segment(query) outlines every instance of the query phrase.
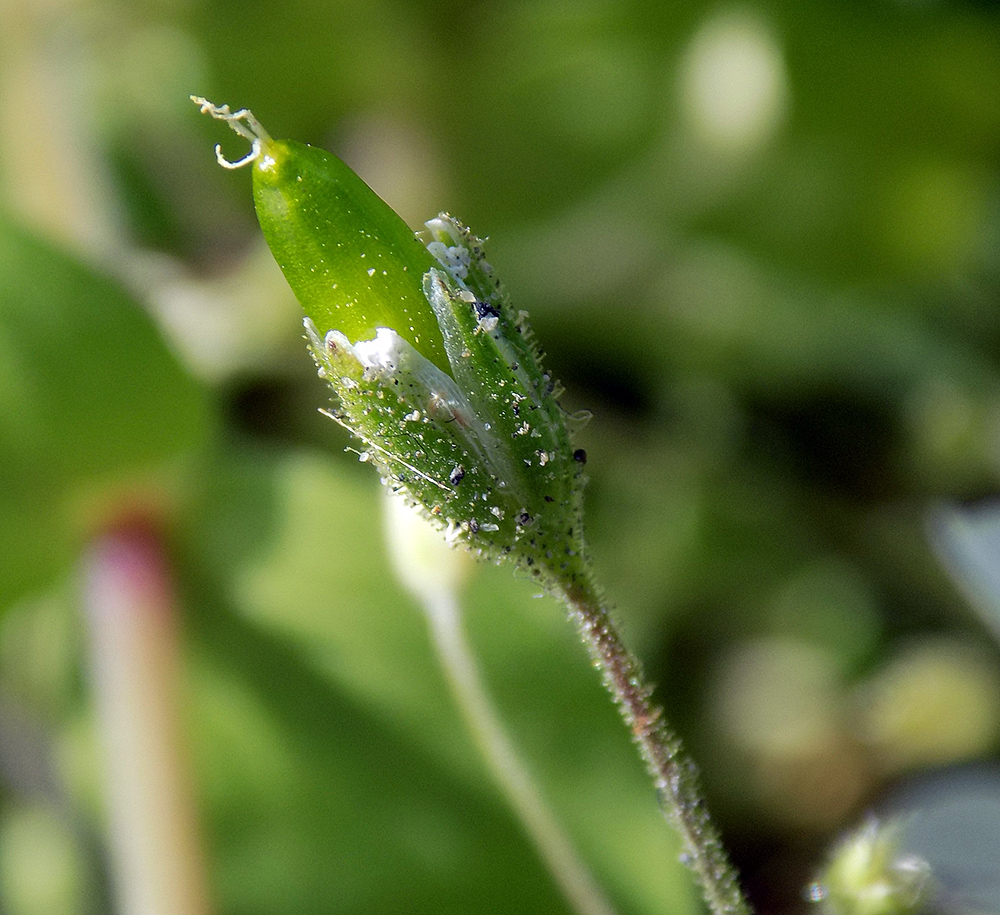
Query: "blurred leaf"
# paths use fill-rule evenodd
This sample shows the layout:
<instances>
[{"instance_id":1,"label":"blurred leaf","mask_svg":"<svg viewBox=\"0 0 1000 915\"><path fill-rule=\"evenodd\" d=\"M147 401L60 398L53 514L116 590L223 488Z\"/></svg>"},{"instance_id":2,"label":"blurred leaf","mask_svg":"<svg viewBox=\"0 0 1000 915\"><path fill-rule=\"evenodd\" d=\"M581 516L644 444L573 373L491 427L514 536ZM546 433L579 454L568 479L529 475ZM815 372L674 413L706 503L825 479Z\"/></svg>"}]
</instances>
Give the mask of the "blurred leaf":
<instances>
[{"instance_id":1,"label":"blurred leaf","mask_svg":"<svg viewBox=\"0 0 1000 915\"><path fill-rule=\"evenodd\" d=\"M467 912L484 903L507 912L556 912L564 905L486 773L452 703L430 647L423 618L391 576L381 540L381 494L367 472L324 455L274 455L248 463L224 455L212 477L243 481L206 487L206 508L191 511L184 534L199 682L199 767L208 783L210 828L228 912L328 911L332 898L364 912ZM468 625L498 700L524 753L597 874L626 912L697 911L690 879L679 863L677 841L664 821L625 731L567 620L551 600L532 600L538 588L506 569L484 566L467 596ZM231 551L227 539L205 555L202 545L245 524L248 511L263 504L272 522Z\"/></svg>"},{"instance_id":2,"label":"blurred leaf","mask_svg":"<svg viewBox=\"0 0 1000 915\"><path fill-rule=\"evenodd\" d=\"M997 639L1000 640L1000 503L989 502L972 508L946 506L938 509L931 517L931 535L938 554L958 586L969 598Z\"/></svg>"},{"instance_id":3,"label":"blurred leaf","mask_svg":"<svg viewBox=\"0 0 1000 915\"><path fill-rule=\"evenodd\" d=\"M14 475L8 475L6 470L0 470L4 482L0 486L0 608L5 608L17 597L43 584L57 571L68 566L74 556L75 539L60 512L62 507L50 492L30 490L17 486Z\"/></svg>"},{"instance_id":4,"label":"blurred leaf","mask_svg":"<svg viewBox=\"0 0 1000 915\"><path fill-rule=\"evenodd\" d=\"M201 440L207 424L207 404L203 391L179 364L150 318L116 283L23 232L8 217L0 215L0 476L5 482L0 494L0 543L8 543L13 577L0 577L0 605L24 588L52 573L65 559L75 533L72 513L83 500L91 507L119 487L195 446Z\"/></svg>"},{"instance_id":5,"label":"blurred leaf","mask_svg":"<svg viewBox=\"0 0 1000 915\"><path fill-rule=\"evenodd\" d=\"M232 913L325 913L332 909L373 913L466 913L481 901L502 899L503 910L525 914L564 911L560 898L497 798L457 775L364 699L322 673L308 653L282 635L259 628L231 612L210 590L201 589L201 607L194 625L201 644L192 677L197 688L196 744L217 886L224 911Z\"/></svg>"},{"instance_id":6,"label":"blurred leaf","mask_svg":"<svg viewBox=\"0 0 1000 915\"><path fill-rule=\"evenodd\" d=\"M1000 830L996 827L1000 819L1000 773L992 766L945 771L927 778L911 781L893 794L887 805L889 815L901 823L902 850L920 857L929 864L937 893L933 902L934 910L950 915L1000 912Z\"/></svg>"}]
</instances>

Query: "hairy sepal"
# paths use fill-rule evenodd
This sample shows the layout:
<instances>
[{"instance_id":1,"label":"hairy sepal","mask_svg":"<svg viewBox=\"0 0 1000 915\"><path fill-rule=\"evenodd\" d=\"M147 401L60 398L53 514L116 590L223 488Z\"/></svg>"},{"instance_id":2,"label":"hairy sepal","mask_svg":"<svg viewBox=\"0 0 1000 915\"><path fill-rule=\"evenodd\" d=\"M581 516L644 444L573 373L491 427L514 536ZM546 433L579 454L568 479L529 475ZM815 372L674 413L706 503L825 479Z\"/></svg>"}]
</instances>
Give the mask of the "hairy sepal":
<instances>
[{"instance_id":1,"label":"hairy sepal","mask_svg":"<svg viewBox=\"0 0 1000 915\"><path fill-rule=\"evenodd\" d=\"M555 383L542 368L523 314L516 315L483 255L481 242L448 216L427 223L434 239L428 247L442 265L425 273L422 286L441 330L452 375L443 372L392 330L380 327L373 339L352 344L343 334L331 330L322 340L307 320L307 332L314 359L336 394L338 407L330 414L364 441L363 459L377 463L388 486L403 492L458 539L486 557L508 556L548 584L570 582L585 575L581 518L583 477L580 453L573 451L564 413L556 400Z\"/></svg>"}]
</instances>

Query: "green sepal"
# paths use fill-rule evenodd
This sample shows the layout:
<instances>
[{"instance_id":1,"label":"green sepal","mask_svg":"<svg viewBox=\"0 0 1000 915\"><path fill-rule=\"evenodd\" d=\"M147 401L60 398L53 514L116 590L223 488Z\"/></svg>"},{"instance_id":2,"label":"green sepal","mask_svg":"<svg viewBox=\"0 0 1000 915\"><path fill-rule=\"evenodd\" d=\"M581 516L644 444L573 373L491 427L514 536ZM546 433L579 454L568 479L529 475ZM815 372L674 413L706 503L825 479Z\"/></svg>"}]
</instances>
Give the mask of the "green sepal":
<instances>
[{"instance_id":1,"label":"green sepal","mask_svg":"<svg viewBox=\"0 0 1000 915\"><path fill-rule=\"evenodd\" d=\"M423 288L439 322L453 377L479 419L502 445L511 475L507 490L522 497L524 521L515 549L526 565L562 580L574 571L584 547L582 535L583 452L572 447L567 420L579 423L584 417L568 417L557 401L558 385L544 369L524 312L515 313L504 290L485 257L483 243L453 217L443 214L426 224L433 240L428 247L442 266L427 273Z\"/></svg>"},{"instance_id":2,"label":"green sepal","mask_svg":"<svg viewBox=\"0 0 1000 915\"><path fill-rule=\"evenodd\" d=\"M339 158L322 150L292 141L274 140L264 137L253 165L253 192L258 219L266 240L295 295L319 331L338 330L354 342L373 338L378 327L391 327L440 368L448 369L440 332L421 290L422 276L437 262L402 219Z\"/></svg>"},{"instance_id":3,"label":"green sepal","mask_svg":"<svg viewBox=\"0 0 1000 915\"><path fill-rule=\"evenodd\" d=\"M391 329L381 328L372 340L352 344L341 332L328 332L323 340L307 319L307 334L315 360L337 397L337 409L329 414L366 442L362 457L378 465L388 486L403 492L446 527L450 535L488 558L510 557L545 582L567 584L586 576L582 530L583 453L572 449L565 416L554 397L555 382L542 369L523 315L516 315L482 255L482 244L450 217L442 216L427 224L439 245L449 241L444 250L432 244L441 265L425 274L424 289L440 325L452 375L442 372Z\"/></svg>"}]
</instances>

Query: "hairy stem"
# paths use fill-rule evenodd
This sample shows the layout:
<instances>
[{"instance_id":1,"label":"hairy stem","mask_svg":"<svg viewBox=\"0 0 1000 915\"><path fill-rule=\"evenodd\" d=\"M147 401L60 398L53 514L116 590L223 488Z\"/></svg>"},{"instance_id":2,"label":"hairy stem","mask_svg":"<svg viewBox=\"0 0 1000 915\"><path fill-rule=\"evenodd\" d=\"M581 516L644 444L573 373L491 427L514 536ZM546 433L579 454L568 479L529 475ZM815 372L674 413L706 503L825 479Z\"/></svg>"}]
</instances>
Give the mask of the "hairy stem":
<instances>
[{"instance_id":1,"label":"hairy stem","mask_svg":"<svg viewBox=\"0 0 1000 915\"><path fill-rule=\"evenodd\" d=\"M575 584L562 589L559 593L566 603L593 660L632 734L654 784L663 813L680 833L684 847L683 859L693 872L701 887L706 902L714 915L750 915L750 909L741 891L735 870L729 860L700 792L696 766L683 750L679 740L666 725L661 709L651 701L652 689L644 681L639 663L625 645L604 603L590 584Z\"/></svg>"}]
</instances>

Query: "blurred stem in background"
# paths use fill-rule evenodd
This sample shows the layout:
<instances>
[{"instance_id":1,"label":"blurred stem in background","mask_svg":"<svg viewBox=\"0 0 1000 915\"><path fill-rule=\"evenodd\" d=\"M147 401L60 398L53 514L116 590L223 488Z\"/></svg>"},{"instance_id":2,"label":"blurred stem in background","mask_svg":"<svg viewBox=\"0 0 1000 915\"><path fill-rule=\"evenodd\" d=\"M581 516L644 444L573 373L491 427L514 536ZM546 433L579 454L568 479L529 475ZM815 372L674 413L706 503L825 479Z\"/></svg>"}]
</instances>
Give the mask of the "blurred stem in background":
<instances>
[{"instance_id":1,"label":"blurred stem in background","mask_svg":"<svg viewBox=\"0 0 1000 915\"><path fill-rule=\"evenodd\" d=\"M84 612L89 631L91 676L103 752L111 856L118 912L122 915L206 915L210 912L191 781L184 756L179 704L179 662L174 599L162 541L147 523L131 521L97 539L84 560Z\"/></svg>"},{"instance_id":2,"label":"blurred stem in background","mask_svg":"<svg viewBox=\"0 0 1000 915\"><path fill-rule=\"evenodd\" d=\"M402 497L386 492L386 531L391 555L400 580L417 599L426 617L434 647L456 704L495 781L572 908L579 915L615 915L615 911L558 822L511 740L486 688L462 624L459 593L469 567L474 561L466 552L454 549Z\"/></svg>"},{"instance_id":3,"label":"blurred stem in background","mask_svg":"<svg viewBox=\"0 0 1000 915\"><path fill-rule=\"evenodd\" d=\"M44 236L93 261L115 265L126 242L115 203L116 196L95 130L92 52L80 27L53 27L73 17L76 4L60 1L43 4L16 2L4 4L4 27L0 31L0 153L6 177L6 203Z\"/></svg>"}]
</instances>

